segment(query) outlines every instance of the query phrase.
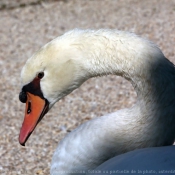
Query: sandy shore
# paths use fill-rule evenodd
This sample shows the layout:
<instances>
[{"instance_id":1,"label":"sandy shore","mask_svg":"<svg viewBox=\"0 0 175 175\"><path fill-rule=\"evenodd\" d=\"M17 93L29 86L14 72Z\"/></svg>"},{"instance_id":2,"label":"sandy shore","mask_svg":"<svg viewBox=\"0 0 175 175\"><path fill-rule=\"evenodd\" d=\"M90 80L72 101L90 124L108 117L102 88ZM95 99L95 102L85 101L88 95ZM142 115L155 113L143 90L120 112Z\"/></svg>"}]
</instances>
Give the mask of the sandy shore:
<instances>
[{"instance_id":1,"label":"sandy shore","mask_svg":"<svg viewBox=\"0 0 175 175\"><path fill-rule=\"evenodd\" d=\"M131 106L135 103L136 95L130 83L120 77L110 76L88 80L78 89L65 98L59 101L53 108L44 118L38 126L28 141L25 147L20 146L18 142L19 131L23 120L25 105L19 102L18 97L20 89L20 72L24 64L29 57L45 43L69 30L76 28L115 28L121 30L125 30L132 31L153 41L161 48L166 57L175 63L175 0L113 0L91 0L87 1L83 0L48 1L26 0L0 0L0 70L1 74L0 79L0 134L0 174L5 175L45 175L49 174L49 168L53 152L60 140L66 133L85 121L125 107Z\"/></svg>"}]
</instances>

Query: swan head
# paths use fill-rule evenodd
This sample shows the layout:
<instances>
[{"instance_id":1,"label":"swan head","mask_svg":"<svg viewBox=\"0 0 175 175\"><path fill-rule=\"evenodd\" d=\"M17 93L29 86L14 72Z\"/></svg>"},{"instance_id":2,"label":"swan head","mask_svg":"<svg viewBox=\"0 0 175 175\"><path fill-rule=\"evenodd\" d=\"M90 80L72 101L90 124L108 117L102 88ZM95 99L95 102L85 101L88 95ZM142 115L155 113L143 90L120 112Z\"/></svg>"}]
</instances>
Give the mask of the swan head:
<instances>
[{"instance_id":1,"label":"swan head","mask_svg":"<svg viewBox=\"0 0 175 175\"><path fill-rule=\"evenodd\" d=\"M26 103L26 106L24 120L20 131L19 140L20 144L24 146L27 140L37 125L43 117L50 109L56 102L65 96L78 87L87 79L87 75L78 59L79 53L77 57L76 56L77 51L72 48L69 43L65 43L64 40L57 38L44 46L36 53L32 57L28 59L22 70L21 75L21 91L19 95L20 102Z\"/></svg>"}]
</instances>

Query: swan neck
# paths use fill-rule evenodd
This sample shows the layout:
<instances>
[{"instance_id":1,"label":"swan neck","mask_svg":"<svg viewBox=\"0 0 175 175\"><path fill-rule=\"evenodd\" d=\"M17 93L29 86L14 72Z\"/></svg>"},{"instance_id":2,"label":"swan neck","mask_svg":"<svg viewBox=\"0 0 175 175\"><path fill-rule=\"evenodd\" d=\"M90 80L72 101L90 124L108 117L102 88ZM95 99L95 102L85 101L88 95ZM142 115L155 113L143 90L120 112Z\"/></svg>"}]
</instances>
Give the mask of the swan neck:
<instances>
[{"instance_id":1,"label":"swan neck","mask_svg":"<svg viewBox=\"0 0 175 175\"><path fill-rule=\"evenodd\" d=\"M163 99L162 103L161 101L167 94L169 98L165 98L168 104L173 101L172 96L175 92L175 88L173 83L171 83L175 80L174 73L174 66L171 62L166 59L160 49L153 43L145 39L139 37L133 34L124 32L120 33L116 32L116 33L112 35L110 33L100 32L95 35L89 36L93 39L84 40L85 45L82 45L83 57L86 60L83 60L84 66L90 77L102 76L111 74L121 76L130 81L132 84L137 94L137 100L142 109L146 109L147 111L148 106L152 106L153 104L158 105L163 107L166 103Z\"/></svg>"}]
</instances>

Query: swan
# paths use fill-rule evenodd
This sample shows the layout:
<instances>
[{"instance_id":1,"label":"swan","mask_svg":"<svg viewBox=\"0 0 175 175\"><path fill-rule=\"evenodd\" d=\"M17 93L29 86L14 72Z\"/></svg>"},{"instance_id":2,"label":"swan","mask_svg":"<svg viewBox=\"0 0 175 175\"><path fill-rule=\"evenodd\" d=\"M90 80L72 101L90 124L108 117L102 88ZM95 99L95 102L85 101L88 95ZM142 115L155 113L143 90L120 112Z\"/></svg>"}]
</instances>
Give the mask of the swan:
<instances>
[{"instance_id":1,"label":"swan","mask_svg":"<svg viewBox=\"0 0 175 175\"><path fill-rule=\"evenodd\" d=\"M21 90L19 97L21 102L26 103L25 114L19 136L19 143L24 146L27 140L37 125L56 102L83 84L89 78L111 74L121 76L131 82L137 94L137 101L131 108L122 109L104 116L93 119L83 124L68 134L60 142L53 156L50 173L53 175L75 173L80 174L94 169L107 160L115 156L131 151L142 148L167 146L173 144L175 137L175 70L174 66L154 43L133 33L111 29L88 30L74 29L44 45L41 49L28 59L21 72Z\"/></svg>"},{"instance_id":2,"label":"swan","mask_svg":"<svg viewBox=\"0 0 175 175\"><path fill-rule=\"evenodd\" d=\"M164 147L156 147L140 149L128 152L117 156L105 162L99 166L94 170L90 170L88 171L89 173L87 174L96 175L102 174L106 175L113 174L121 175L126 174L130 175L147 174L153 175L154 174L162 174L164 175L175 174L175 146L168 146Z\"/></svg>"}]
</instances>

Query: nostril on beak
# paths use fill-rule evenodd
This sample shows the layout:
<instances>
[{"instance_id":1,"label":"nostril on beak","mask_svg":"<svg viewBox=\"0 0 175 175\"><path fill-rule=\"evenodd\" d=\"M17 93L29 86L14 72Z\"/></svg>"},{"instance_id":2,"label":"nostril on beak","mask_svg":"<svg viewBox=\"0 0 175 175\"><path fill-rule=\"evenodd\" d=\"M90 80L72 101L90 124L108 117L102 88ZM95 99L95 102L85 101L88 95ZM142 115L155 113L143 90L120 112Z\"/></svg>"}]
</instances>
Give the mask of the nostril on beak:
<instances>
[{"instance_id":1,"label":"nostril on beak","mask_svg":"<svg viewBox=\"0 0 175 175\"><path fill-rule=\"evenodd\" d=\"M31 102L29 100L28 105L27 114L31 113Z\"/></svg>"}]
</instances>

